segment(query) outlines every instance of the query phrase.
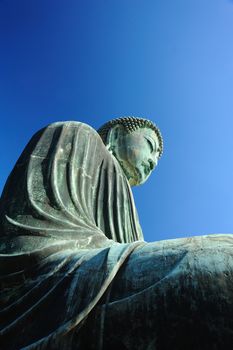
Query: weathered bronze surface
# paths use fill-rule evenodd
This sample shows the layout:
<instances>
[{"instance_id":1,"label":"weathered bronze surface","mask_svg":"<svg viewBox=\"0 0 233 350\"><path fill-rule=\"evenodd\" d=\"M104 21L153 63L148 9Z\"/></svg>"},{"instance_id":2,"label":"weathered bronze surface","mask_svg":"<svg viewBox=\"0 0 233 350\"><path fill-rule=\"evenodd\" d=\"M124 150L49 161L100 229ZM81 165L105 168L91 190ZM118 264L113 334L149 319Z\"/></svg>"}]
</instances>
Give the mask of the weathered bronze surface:
<instances>
[{"instance_id":1,"label":"weathered bronze surface","mask_svg":"<svg viewBox=\"0 0 233 350\"><path fill-rule=\"evenodd\" d=\"M160 154L160 139L151 128L141 128L127 134L121 126L113 126L105 146L97 132L83 123L73 122L53 123L35 134L21 155L6 183L0 202L0 279L1 283L0 304L0 349L117 349L121 350L202 349L231 349L233 342L233 235L213 235L148 243L144 242L130 186L143 183L156 165Z\"/></svg>"}]
</instances>

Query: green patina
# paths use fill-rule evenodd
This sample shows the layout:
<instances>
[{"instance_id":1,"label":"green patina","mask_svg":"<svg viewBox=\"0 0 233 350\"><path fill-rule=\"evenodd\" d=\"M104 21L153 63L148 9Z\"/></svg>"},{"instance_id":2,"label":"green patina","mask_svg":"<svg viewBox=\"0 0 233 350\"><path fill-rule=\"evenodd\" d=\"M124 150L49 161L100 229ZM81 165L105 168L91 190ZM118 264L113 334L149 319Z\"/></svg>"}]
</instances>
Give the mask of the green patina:
<instances>
[{"instance_id":1,"label":"green patina","mask_svg":"<svg viewBox=\"0 0 233 350\"><path fill-rule=\"evenodd\" d=\"M112 120L101 128L98 133L86 124L75 122L54 123L36 133L26 147L9 177L0 200L0 279L1 283L0 304L0 329L1 349L75 350L80 349L92 350L115 349L123 350L208 349L231 349L233 342L233 288L233 257L232 253L233 235L212 235L148 243L144 241L130 186L139 185L145 182L157 164L163 150L162 137L157 127L151 122L142 118L127 117Z\"/></svg>"}]
</instances>

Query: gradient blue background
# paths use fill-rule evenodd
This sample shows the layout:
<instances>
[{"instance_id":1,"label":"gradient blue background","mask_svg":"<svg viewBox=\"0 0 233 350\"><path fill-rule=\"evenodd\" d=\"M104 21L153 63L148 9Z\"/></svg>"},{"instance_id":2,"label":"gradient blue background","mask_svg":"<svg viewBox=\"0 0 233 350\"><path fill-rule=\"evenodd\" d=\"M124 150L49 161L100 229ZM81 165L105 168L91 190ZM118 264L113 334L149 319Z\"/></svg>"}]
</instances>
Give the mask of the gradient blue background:
<instances>
[{"instance_id":1,"label":"gradient blue background","mask_svg":"<svg viewBox=\"0 0 233 350\"><path fill-rule=\"evenodd\" d=\"M96 128L112 118L128 115L148 117L160 127L164 137L165 151L157 169L145 185L134 189L135 198L146 241L151 241L170 238L224 232L233 232L233 136L233 2L225 0L74 0L2 0L0 6L0 188L4 187L5 180L26 143L35 131L49 123L61 120L76 120L85 122Z\"/></svg>"}]
</instances>

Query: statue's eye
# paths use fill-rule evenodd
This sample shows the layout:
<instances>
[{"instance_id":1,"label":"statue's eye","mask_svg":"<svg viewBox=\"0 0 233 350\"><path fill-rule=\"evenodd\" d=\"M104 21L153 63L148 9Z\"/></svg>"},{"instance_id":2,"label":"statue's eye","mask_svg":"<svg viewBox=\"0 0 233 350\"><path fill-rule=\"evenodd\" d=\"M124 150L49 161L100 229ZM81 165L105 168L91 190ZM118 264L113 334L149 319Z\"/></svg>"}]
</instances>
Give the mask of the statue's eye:
<instances>
[{"instance_id":1,"label":"statue's eye","mask_svg":"<svg viewBox=\"0 0 233 350\"><path fill-rule=\"evenodd\" d=\"M150 142L150 139L146 138L145 138L150 148L151 152L151 154L154 150L154 146L151 140Z\"/></svg>"}]
</instances>

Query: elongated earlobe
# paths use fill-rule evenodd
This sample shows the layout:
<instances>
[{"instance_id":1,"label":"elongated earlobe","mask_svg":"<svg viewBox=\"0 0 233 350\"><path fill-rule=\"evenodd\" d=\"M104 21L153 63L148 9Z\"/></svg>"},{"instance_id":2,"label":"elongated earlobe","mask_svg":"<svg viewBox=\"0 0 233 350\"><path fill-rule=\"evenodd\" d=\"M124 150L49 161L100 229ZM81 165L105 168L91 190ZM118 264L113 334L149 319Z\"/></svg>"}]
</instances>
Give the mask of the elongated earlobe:
<instances>
[{"instance_id":1,"label":"elongated earlobe","mask_svg":"<svg viewBox=\"0 0 233 350\"><path fill-rule=\"evenodd\" d=\"M109 152L113 153L114 149L114 145L113 141L114 137L113 133L113 129L110 129L107 135L106 144L106 148L107 148Z\"/></svg>"},{"instance_id":2,"label":"elongated earlobe","mask_svg":"<svg viewBox=\"0 0 233 350\"><path fill-rule=\"evenodd\" d=\"M116 125L110 129L107 136L106 144L106 148L113 154L120 135L123 131L123 129L121 125Z\"/></svg>"}]
</instances>

